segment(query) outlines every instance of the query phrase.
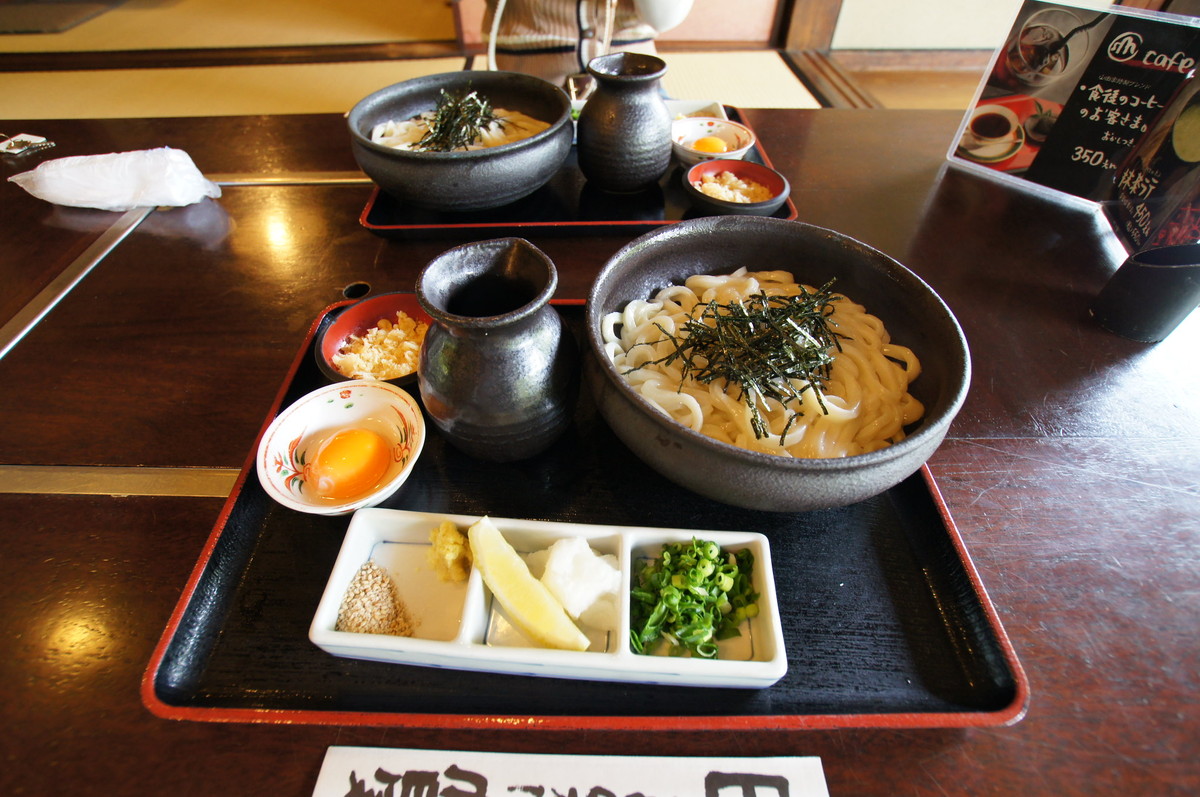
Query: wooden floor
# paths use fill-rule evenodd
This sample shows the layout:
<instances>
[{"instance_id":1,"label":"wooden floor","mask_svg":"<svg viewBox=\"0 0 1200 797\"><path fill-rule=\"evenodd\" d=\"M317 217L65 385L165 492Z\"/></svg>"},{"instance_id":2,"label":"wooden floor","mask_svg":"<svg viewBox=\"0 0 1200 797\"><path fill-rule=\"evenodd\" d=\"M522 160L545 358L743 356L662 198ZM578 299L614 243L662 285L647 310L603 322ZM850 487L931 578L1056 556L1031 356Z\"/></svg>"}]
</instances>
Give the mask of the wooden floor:
<instances>
[{"instance_id":1,"label":"wooden floor","mask_svg":"<svg viewBox=\"0 0 1200 797\"><path fill-rule=\"evenodd\" d=\"M982 72L958 69L938 69L918 70L861 70L850 73L863 90L878 100L881 106L889 108L965 110L971 103L982 79Z\"/></svg>"},{"instance_id":2,"label":"wooden floor","mask_svg":"<svg viewBox=\"0 0 1200 797\"><path fill-rule=\"evenodd\" d=\"M964 50L960 51L835 51L828 56L841 69L868 100L887 108L965 110L972 102L990 63L992 52Z\"/></svg>"}]
</instances>

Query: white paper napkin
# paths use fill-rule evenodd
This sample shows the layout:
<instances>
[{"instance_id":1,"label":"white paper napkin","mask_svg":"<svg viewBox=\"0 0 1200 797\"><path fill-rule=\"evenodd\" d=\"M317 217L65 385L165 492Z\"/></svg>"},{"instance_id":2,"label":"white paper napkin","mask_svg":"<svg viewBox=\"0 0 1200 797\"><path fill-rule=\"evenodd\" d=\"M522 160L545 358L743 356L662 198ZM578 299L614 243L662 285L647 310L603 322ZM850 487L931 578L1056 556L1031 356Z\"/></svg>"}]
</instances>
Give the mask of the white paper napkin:
<instances>
[{"instance_id":1,"label":"white paper napkin","mask_svg":"<svg viewBox=\"0 0 1200 797\"><path fill-rule=\"evenodd\" d=\"M45 161L32 170L8 178L34 196L57 205L123 211L137 207L182 206L193 204L207 197L221 197L221 188L202 175L186 152L168 146L155 149L83 156L74 156Z\"/></svg>"}]
</instances>

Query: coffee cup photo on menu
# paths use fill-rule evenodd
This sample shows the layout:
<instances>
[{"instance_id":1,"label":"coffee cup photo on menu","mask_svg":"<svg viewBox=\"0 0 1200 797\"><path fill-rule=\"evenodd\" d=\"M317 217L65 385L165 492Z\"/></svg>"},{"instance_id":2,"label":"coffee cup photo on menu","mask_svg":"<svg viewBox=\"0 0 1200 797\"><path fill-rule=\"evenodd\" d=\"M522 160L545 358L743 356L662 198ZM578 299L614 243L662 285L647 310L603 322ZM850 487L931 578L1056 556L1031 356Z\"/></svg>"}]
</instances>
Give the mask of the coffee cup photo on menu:
<instances>
[{"instance_id":1,"label":"coffee cup photo on menu","mask_svg":"<svg viewBox=\"0 0 1200 797\"><path fill-rule=\"evenodd\" d=\"M1022 145L1024 138L1024 131L1016 114L1010 108L997 104L977 106L964 129L959 144L959 154L970 159L980 162L991 162L1003 160L1013 155Z\"/></svg>"}]
</instances>

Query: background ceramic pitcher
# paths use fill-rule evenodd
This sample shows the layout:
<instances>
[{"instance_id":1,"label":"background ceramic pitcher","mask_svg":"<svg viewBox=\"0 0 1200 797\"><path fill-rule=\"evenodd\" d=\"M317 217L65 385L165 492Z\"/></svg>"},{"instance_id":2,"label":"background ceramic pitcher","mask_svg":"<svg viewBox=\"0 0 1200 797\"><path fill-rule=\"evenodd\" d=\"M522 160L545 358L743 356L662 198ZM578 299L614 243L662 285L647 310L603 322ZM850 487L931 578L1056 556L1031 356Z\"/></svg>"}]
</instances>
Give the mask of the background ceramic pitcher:
<instances>
[{"instance_id":1,"label":"background ceramic pitcher","mask_svg":"<svg viewBox=\"0 0 1200 797\"><path fill-rule=\"evenodd\" d=\"M570 423L578 390L578 350L571 334L549 302L557 287L557 272L550 258L523 238L503 238L454 247L431 261L418 277L417 292L420 303L433 319L423 344L418 371L418 384L427 414L455 446L473 456L494 461L511 461L531 457L551 445Z\"/></svg>"},{"instance_id":2,"label":"background ceramic pitcher","mask_svg":"<svg viewBox=\"0 0 1200 797\"><path fill-rule=\"evenodd\" d=\"M596 80L596 89L581 110L577 128L577 154L580 169L591 185L612 192L635 192L655 183L669 168L671 156L671 116L659 91L659 83L666 70L666 63L655 56L633 53L616 53L592 59L587 70Z\"/></svg>"}]
</instances>

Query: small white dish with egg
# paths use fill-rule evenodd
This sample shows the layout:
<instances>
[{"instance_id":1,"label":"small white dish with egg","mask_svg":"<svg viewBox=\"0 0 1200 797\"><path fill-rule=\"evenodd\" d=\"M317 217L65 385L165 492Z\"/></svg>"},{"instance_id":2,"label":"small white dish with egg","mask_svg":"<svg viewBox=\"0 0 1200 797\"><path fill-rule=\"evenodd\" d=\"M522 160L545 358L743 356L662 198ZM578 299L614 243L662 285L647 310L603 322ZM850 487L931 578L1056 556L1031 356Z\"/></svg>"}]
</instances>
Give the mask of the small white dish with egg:
<instances>
[{"instance_id":1,"label":"small white dish with egg","mask_svg":"<svg viewBox=\"0 0 1200 797\"><path fill-rule=\"evenodd\" d=\"M310 641L332 655L404 664L544 677L716 687L766 688L784 676L787 666L767 538L757 533L611 526L417 512L372 508L354 514L309 630ZM668 654L664 643L652 654L634 652L631 643L631 587L639 566L660 556L665 543L690 543L694 539L713 543L731 557L740 551L754 562L748 574L755 598L755 612L739 622L737 634L716 643L716 658ZM408 628L404 634L344 630L346 615L360 611L358 593L349 589L364 566L390 573L393 593ZM445 524L459 531L460 544L445 545ZM448 568L458 551L465 557Z\"/></svg>"},{"instance_id":2,"label":"small white dish with egg","mask_svg":"<svg viewBox=\"0 0 1200 797\"><path fill-rule=\"evenodd\" d=\"M328 385L308 393L281 411L263 433L256 454L256 469L260 484L270 498L290 509L318 515L342 515L383 502L405 483L423 449L426 431L420 408L410 394L391 383L374 380L349 380Z\"/></svg>"},{"instance_id":3,"label":"small white dish with egg","mask_svg":"<svg viewBox=\"0 0 1200 797\"><path fill-rule=\"evenodd\" d=\"M712 117L687 117L675 119L672 123L671 136L673 154L679 162L686 166L710 160L741 160L755 144L756 136L748 127L732 120Z\"/></svg>"}]
</instances>

